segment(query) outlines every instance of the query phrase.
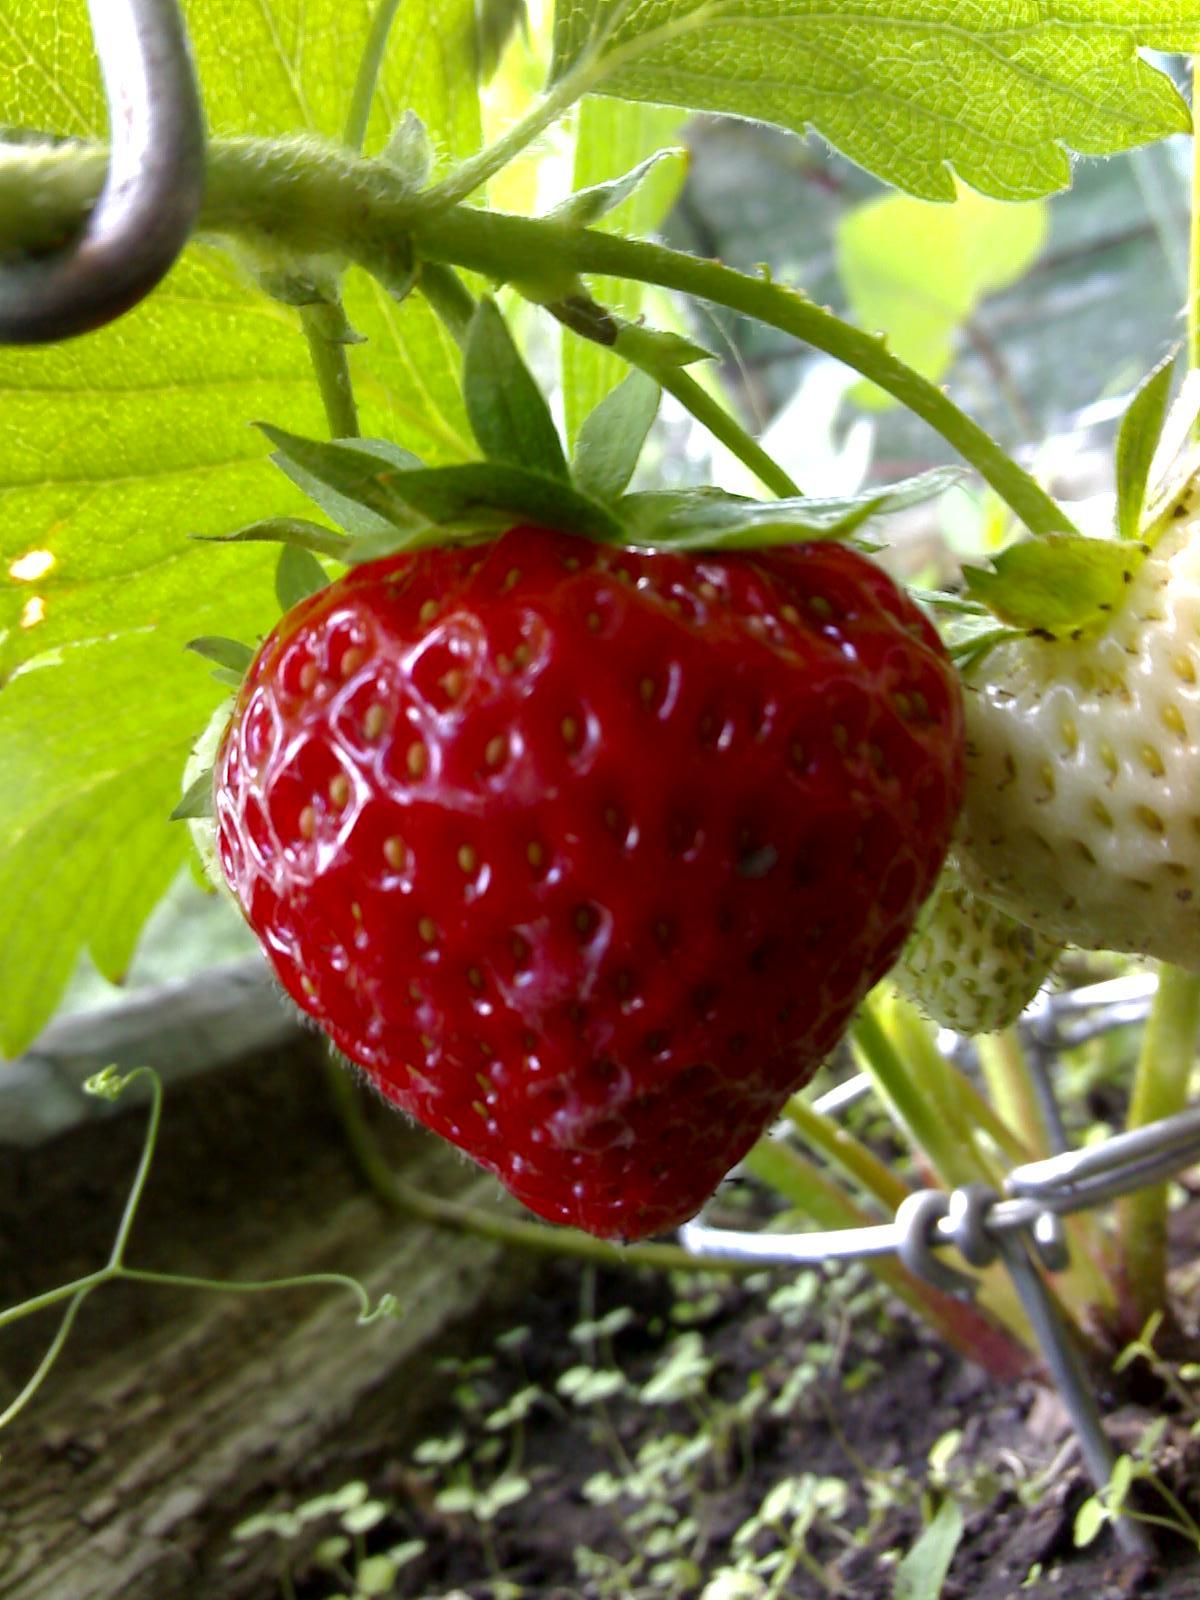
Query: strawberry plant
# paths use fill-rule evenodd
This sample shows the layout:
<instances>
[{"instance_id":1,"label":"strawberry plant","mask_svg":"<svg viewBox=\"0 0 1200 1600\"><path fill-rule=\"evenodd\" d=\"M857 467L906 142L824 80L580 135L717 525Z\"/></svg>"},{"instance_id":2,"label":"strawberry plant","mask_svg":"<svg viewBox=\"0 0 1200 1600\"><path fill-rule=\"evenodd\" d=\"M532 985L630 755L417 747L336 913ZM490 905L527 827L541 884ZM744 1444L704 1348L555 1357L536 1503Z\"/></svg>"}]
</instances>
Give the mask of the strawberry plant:
<instances>
[{"instance_id":1,"label":"strawberry plant","mask_svg":"<svg viewBox=\"0 0 1200 1600\"><path fill-rule=\"evenodd\" d=\"M186 8L209 128L197 236L169 277L136 311L86 340L6 351L0 733L0 1048L21 1051L52 1013L82 951L115 981L195 838L296 1001L385 1095L486 1164L543 1217L617 1240L663 1231L694 1211L744 1157L747 1168L817 1224L852 1226L891 1213L910 1189L799 1094L846 1031L898 1129L945 1186L999 1185L1011 1164L1049 1152L1018 1048L993 1042L976 1090L941 1054L912 1001L887 986L866 998L900 959L899 988L968 1033L1010 1022L1065 944L1167 962L1131 1099L1134 1124L1177 1109L1187 1092L1199 1008L1195 409L1188 385L1175 446L1162 443L1173 363L1163 363L1129 406L1117 446L1115 515L1099 537L938 385L947 332L1041 240L1035 219L1005 263L988 246L918 339L891 343L805 298L801 288L670 248L652 239L681 179L684 113L701 110L811 133L904 193L838 243L854 261L917 200L944 202L946 250L995 237L997 202L1035 201L1066 187L1073 157L1114 155L1191 129L1191 113L1149 53L1200 49L1200 9L1181 0L1006 4L567 0L512 40L514 14L465 1L195 0ZM946 589L905 592L877 561L891 517L946 490L959 468L841 496L812 495L742 421L684 307L705 305L826 352L940 438L1003 508L1005 549ZM63 247L101 190L105 108L79 6L17 4L1 63L0 248L36 260ZM1117 1230L1075 1222L1059 1303L1101 1347L1166 1303L1161 1189L1126 1200ZM963 1305L889 1260L875 1265L939 1333L1003 1375L1030 1369L1034 1340L1009 1284L995 1268ZM737 461L754 493L672 482L642 455L665 396ZM345 1113L375 1182L454 1226L478 1222L411 1194L375 1166L351 1106ZM538 1247L610 1250L524 1221L498 1226ZM546 143L571 161L569 192L543 204ZM913 286L854 284L867 315ZM758 1138L781 1111L803 1143ZM1193 264L1189 364L1200 365Z\"/></svg>"}]
</instances>

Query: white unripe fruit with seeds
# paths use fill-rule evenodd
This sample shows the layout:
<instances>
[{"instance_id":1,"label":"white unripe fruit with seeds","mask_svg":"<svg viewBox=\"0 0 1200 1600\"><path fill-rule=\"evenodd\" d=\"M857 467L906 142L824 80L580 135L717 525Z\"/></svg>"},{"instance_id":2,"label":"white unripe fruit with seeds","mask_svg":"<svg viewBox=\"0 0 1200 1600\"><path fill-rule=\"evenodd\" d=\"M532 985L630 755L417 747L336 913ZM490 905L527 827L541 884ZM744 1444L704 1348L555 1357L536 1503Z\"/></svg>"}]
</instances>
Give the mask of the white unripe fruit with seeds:
<instances>
[{"instance_id":1,"label":"white unripe fruit with seeds","mask_svg":"<svg viewBox=\"0 0 1200 1600\"><path fill-rule=\"evenodd\" d=\"M966 680L968 783L956 852L967 884L1050 939L1083 947L1147 954L1200 972L1200 519L1193 510L1169 527L1130 582L1103 635L1075 640L1016 639L996 647Z\"/></svg>"},{"instance_id":2,"label":"white unripe fruit with seeds","mask_svg":"<svg viewBox=\"0 0 1200 1600\"><path fill-rule=\"evenodd\" d=\"M995 1031L1013 1024L1037 993L1062 948L968 890L952 858L948 863L891 978L899 989L937 1023L968 1036Z\"/></svg>"}]
</instances>

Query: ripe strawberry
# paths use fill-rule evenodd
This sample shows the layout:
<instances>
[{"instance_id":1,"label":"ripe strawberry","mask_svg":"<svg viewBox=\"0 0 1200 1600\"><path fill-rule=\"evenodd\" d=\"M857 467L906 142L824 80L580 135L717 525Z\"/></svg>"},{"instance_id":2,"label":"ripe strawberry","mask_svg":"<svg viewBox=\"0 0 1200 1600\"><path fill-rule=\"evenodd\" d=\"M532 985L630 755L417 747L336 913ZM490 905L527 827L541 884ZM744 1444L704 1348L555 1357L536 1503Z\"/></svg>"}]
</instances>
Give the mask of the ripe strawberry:
<instances>
[{"instance_id":1,"label":"ripe strawberry","mask_svg":"<svg viewBox=\"0 0 1200 1600\"><path fill-rule=\"evenodd\" d=\"M979 893L1053 940L1090 948L1140 952L1200 971L1200 543L1193 517L1173 524L1137 572L1102 635L1073 641L1025 637L997 646L967 683L968 789L957 852L966 879Z\"/></svg>"},{"instance_id":2,"label":"ripe strawberry","mask_svg":"<svg viewBox=\"0 0 1200 1600\"><path fill-rule=\"evenodd\" d=\"M964 883L952 857L944 868L936 889L921 912L916 928L891 976L897 987L936 1022L968 1036L1006 1028L1018 1018L1043 983L1061 948L974 894Z\"/></svg>"},{"instance_id":3,"label":"ripe strawberry","mask_svg":"<svg viewBox=\"0 0 1200 1600\"><path fill-rule=\"evenodd\" d=\"M836 543L707 558L611 549L524 526L487 545L409 553L358 568L288 613L251 664L217 762L215 792L221 866L289 993L389 1098L490 1168L531 1209L550 1219L627 1240L665 1229L693 1213L835 1043L857 1003L893 962L937 874L961 800L961 707L957 680L932 629L879 568Z\"/></svg>"}]
</instances>

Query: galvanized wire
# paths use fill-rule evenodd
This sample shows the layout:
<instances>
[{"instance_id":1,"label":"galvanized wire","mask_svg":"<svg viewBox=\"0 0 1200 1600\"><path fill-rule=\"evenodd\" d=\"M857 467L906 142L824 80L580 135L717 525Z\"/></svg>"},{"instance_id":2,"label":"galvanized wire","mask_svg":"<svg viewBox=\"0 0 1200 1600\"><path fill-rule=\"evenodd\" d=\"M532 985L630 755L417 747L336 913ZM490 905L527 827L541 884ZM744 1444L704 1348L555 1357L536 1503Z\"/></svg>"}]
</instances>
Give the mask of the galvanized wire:
<instances>
[{"instance_id":1,"label":"galvanized wire","mask_svg":"<svg viewBox=\"0 0 1200 1600\"><path fill-rule=\"evenodd\" d=\"M1057 995L1043 995L1020 1022L1054 1156L1011 1169L1002 1194L981 1183L950 1190L923 1189L907 1197L891 1220L863 1227L786 1233L741 1231L712 1227L702 1216L680 1229L681 1243L696 1256L759 1261L765 1266L818 1266L894 1255L912 1272L950 1295L973 1294L978 1280L939 1258L939 1251L951 1246L976 1270L1001 1260L1018 1294L1049 1371L1069 1413L1088 1474L1099 1491L1111 1480L1115 1460L1095 1395L1077 1348L1034 1260L1053 1273L1070 1261L1060 1217L1104 1204L1141 1187L1161 1183L1200 1160L1200 1106L1077 1151L1067 1148L1067 1136L1047 1068L1050 1055L1120 1026L1146 1019L1156 987L1151 976L1134 976ZM1143 1558L1153 1555L1153 1543L1145 1526L1120 1510L1112 1518L1115 1536L1126 1551ZM829 1116L871 1092L871 1081L862 1074L813 1101L814 1109ZM943 1032L938 1047L964 1065L971 1052L969 1042Z\"/></svg>"},{"instance_id":2,"label":"galvanized wire","mask_svg":"<svg viewBox=\"0 0 1200 1600\"><path fill-rule=\"evenodd\" d=\"M56 342L94 329L130 310L161 280L186 243L199 213L203 190L205 135L199 91L177 0L88 0L108 104L111 147L109 170L101 195L81 232L58 248L0 263L0 345Z\"/></svg>"}]
</instances>

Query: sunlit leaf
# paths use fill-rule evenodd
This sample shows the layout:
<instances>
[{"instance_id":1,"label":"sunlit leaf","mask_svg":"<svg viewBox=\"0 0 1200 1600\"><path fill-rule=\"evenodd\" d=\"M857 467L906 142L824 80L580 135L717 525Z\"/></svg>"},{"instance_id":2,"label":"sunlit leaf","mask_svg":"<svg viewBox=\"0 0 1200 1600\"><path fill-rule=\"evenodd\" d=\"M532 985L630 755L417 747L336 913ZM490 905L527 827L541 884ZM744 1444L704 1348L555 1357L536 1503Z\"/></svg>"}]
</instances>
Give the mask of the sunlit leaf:
<instances>
[{"instance_id":1,"label":"sunlit leaf","mask_svg":"<svg viewBox=\"0 0 1200 1600\"><path fill-rule=\"evenodd\" d=\"M555 31L556 77L587 59L591 88L625 98L754 118L804 133L813 127L845 155L902 189L931 200L954 198L954 172L981 192L1005 199L1029 199L1067 187L1071 152L1104 155L1190 129L1190 113L1168 78L1141 57L1138 50L1190 51L1200 43L1200 13L1184 0L997 0L985 6L958 0L872 0L852 6L803 0L734 0L716 7L701 0L559 0Z\"/></svg>"}]
</instances>

